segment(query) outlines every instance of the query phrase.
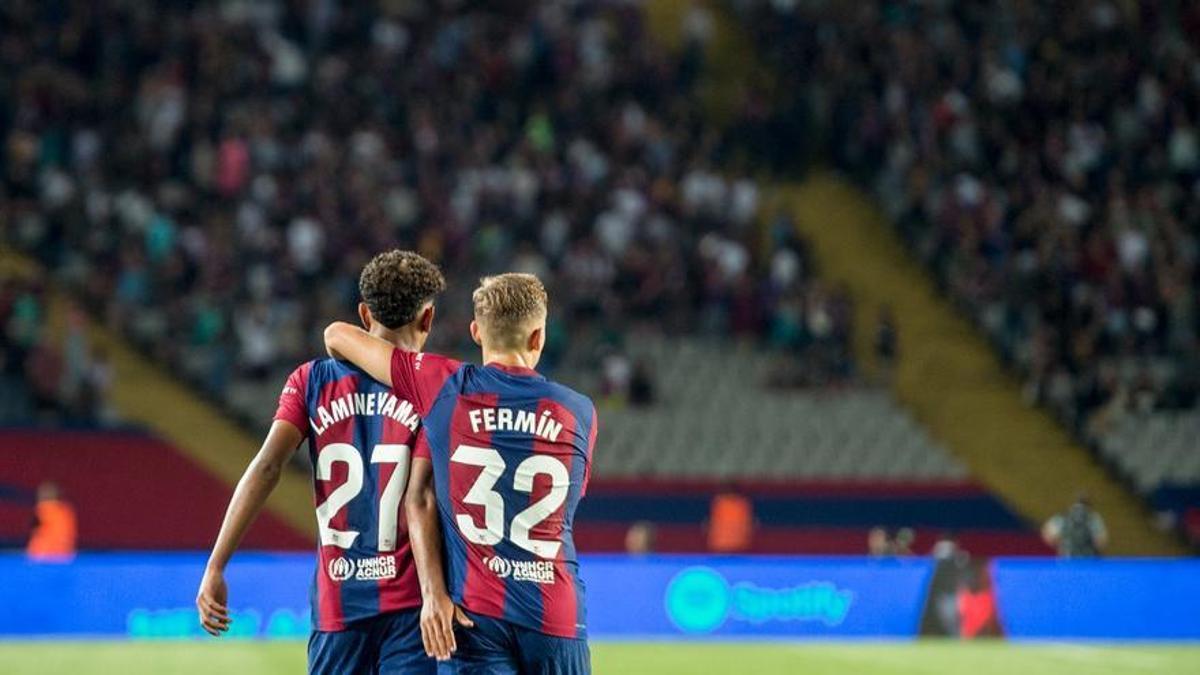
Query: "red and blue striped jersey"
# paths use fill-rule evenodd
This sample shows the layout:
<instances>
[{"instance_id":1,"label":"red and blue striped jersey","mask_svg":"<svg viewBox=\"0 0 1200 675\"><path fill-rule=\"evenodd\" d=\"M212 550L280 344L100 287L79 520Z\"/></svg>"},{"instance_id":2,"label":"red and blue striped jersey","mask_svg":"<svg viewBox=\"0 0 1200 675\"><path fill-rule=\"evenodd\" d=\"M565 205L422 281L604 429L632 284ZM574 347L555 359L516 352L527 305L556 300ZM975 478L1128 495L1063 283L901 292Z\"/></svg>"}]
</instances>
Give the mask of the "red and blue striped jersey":
<instances>
[{"instance_id":1,"label":"red and blue striped jersey","mask_svg":"<svg viewBox=\"0 0 1200 675\"><path fill-rule=\"evenodd\" d=\"M415 454L431 458L439 515L445 541L447 582L453 600L470 611L550 635L574 638L586 637L585 595L572 534L574 515L586 488L597 429L595 408L588 397L548 380L533 370L490 364L481 367L430 354L412 353L397 349L393 352L392 379L397 391L409 391L425 422L423 438Z\"/></svg>"},{"instance_id":2,"label":"red and blue striped jersey","mask_svg":"<svg viewBox=\"0 0 1200 675\"><path fill-rule=\"evenodd\" d=\"M421 606L421 597L401 502L421 421L411 396L380 384L348 362L320 358L302 365L289 376L281 395L275 419L286 421L306 432L313 471L314 502L319 531L318 562L311 598L314 627L321 631L341 631L352 622L388 612Z\"/></svg>"}]
</instances>

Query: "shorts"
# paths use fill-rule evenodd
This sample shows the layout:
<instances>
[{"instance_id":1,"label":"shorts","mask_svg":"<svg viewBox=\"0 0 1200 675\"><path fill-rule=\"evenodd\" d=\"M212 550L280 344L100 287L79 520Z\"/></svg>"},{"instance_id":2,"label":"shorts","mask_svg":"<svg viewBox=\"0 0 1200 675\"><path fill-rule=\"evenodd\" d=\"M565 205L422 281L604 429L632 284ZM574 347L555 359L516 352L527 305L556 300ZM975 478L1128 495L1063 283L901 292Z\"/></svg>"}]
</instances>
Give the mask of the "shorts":
<instances>
[{"instance_id":1,"label":"shorts","mask_svg":"<svg viewBox=\"0 0 1200 675\"><path fill-rule=\"evenodd\" d=\"M586 640L548 635L504 621L468 612L475 625L471 628L455 627L457 650L452 659L438 664L438 675L590 675L591 670L589 645Z\"/></svg>"},{"instance_id":2,"label":"shorts","mask_svg":"<svg viewBox=\"0 0 1200 675\"><path fill-rule=\"evenodd\" d=\"M336 675L363 674L376 675L432 675L437 672L436 661L425 654L420 629L420 609L412 609L383 614L349 624L345 630L332 632L313 631L308 642L308 672L313 675Z\"/></svg>"}]
</instances>

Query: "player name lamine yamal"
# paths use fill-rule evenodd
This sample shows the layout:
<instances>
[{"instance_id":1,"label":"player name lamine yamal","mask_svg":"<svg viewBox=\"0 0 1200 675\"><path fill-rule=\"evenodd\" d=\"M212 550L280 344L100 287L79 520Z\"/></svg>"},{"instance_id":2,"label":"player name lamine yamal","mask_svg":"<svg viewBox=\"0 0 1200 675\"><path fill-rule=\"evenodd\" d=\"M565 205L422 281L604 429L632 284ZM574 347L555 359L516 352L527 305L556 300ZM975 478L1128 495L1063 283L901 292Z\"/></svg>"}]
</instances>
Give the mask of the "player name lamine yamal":
<instances>
[{"instance_id":1,"label":"player name lamine yamal","mask_svg":"<svg viewBox=\"0 0 1200 675\"><path fill-rule=\"evenodd\" d=\"M327 405L318 406L316 419L310 418L310 423L318 437L331 426L352 416L372 416L376 415L388 417L416 432L421 420L416 412L412 403L407 400L399 398L388 392L355 393L351 392L333 400Z\"/></svg>"}]
</instances>

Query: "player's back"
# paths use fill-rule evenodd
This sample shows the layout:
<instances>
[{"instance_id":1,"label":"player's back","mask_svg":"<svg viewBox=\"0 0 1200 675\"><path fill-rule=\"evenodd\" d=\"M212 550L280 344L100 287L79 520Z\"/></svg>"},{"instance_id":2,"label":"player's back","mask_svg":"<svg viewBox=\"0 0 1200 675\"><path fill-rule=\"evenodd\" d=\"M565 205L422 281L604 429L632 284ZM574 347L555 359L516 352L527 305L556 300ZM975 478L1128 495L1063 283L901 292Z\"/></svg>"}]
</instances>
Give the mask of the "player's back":
<instances>
[{"instance_id":1,"label":"player's back","mask_svg":"<svg viewBox=\"0 0 1200 675\"><path fill-rule=\"evenodd\" d=\"M402 500L420 421L410 397L378 383L348 362L318 358L295 369L284 388L276 418L290 421L306 432L313 469L314 502L319 532L318 565L313 596L313 621L319 631L341 631L348 623L388 612L420 606L421 600L403 513Z\"/></svg>"},{"instance_id":2,"label":"player's back","mask_svg":"<svg viewBox=\"0 0 1200 675\"><path fill-rule=\"evenodd\" d=\"M579 577L572 531L575 510L586 488L596 430L595 410L590 399L527 368L462 364L453 370L430 404L425 431L433 463L439 509L446 540L448 582L454 599L472 611L554 636L585 637L586 626L583 582Z\"/></svg>"}]
</instances>

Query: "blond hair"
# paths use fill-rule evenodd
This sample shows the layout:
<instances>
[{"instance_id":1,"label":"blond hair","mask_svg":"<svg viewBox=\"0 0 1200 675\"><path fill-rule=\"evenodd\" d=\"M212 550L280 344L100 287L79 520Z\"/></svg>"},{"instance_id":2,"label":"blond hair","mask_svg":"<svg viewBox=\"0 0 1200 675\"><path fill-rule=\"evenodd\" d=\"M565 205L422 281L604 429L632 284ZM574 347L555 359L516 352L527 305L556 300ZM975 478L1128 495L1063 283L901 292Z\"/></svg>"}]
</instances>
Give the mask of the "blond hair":
<instances>
[{"instance_id":1,"label":"blond hair","mask_svg":"<svg viewBox=\"0 0 1200 675\"><path fill-rule=\"evenodd\" d=\"M482 278L479 286L473 293L474 314L481 330L496 348L522 350L535 324L545 320L548 304L548 295L543 284L535 275L522 273L507 273Z\"/></svg>"}]
</instances>

